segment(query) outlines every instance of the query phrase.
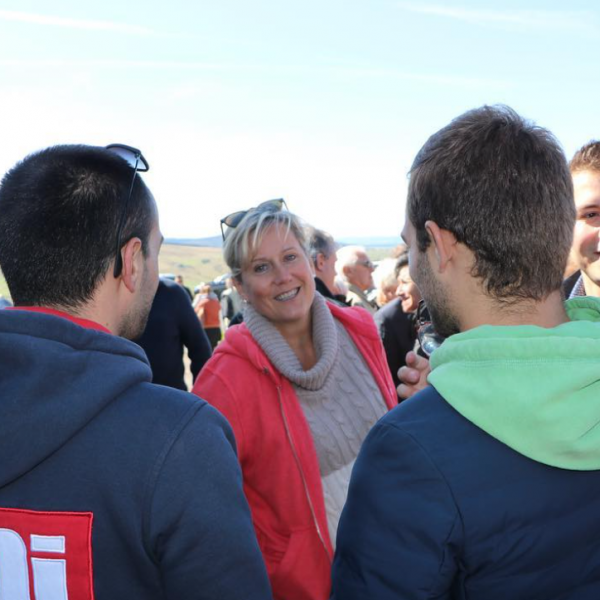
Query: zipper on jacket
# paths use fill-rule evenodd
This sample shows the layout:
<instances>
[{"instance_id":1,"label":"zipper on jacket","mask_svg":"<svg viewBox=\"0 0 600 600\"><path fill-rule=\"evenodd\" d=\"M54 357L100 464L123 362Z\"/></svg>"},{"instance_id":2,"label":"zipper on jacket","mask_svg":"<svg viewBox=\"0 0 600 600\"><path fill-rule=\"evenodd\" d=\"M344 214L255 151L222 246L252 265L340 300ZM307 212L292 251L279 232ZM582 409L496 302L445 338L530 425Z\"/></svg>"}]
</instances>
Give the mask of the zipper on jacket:
<instances>
[{"instance_id":1,"label":"zipper on jacket","mask_svg":"<svg viewBox=\"0 0 600 600\"><path fill-rule=\"evenodd\" d=\"M310 495L306 481L298 455L292 439L286 415L284 410L280 386L276 385L280 407L280 409L286 432L294 457L300 473L305 493L309 506L315 527L319 538L323 546L330 563L332 563L332 558L330 554L321 531ZM265 368L265 372L268 373L268 369Z\"/></svg>"}]
</instances>

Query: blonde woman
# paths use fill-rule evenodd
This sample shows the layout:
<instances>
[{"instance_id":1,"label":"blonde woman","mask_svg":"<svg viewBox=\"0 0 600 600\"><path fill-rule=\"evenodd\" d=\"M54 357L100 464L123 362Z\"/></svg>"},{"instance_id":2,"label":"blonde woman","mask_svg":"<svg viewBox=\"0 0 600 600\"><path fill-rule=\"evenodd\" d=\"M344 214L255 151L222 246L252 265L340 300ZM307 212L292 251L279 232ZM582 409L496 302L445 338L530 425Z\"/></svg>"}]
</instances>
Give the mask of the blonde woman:
<instances>
[{"instance_id":1,"label":"blonde woman","mask_svg":"<svg viewBox=\"0 0 600 600\"><path fill-rule=\"evenodd\" d=\"M327 600L330 592L330 570L338 521L347 493L350 473L363 439L376 421L398 402L374 320L364 308L345 308L334 305L315 292L314 277L301 221L275 201L223 219L229 230L225 235L224 256L245 303L243 324L231 327L200 375L192 390L220 410L234 428L245 487L258 539L266 563L275 600Z\"/></svg>"}]
</instances>

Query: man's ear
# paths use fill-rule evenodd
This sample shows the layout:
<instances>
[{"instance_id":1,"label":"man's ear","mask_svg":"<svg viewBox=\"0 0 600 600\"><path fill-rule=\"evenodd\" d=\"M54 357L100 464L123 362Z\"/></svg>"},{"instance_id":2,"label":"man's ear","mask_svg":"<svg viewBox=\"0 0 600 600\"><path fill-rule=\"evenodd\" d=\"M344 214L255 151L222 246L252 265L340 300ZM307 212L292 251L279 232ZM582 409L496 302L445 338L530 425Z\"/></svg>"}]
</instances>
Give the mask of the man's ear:
<instances>
[{"instance_id":1,"label":"man's ear","mask_svg":"<svg viewBox=\"0 0 600 600\"><path fill-rule=\"evenodd\" d=\"M455 256L457 248L457 240L453 233L447 230L441 228L433 221L425 221L425 228L431 240L439 272L442 273L448 268L449 264Z\"/></svg>"},{"instance_id":2,"label":"man's ear","mask_svg":"<svg viewBox=\"0 0 600 600\"><path fill-rule=\"evenodd\" d=\"M142 250L142 242L140 238L134 237L129 240L121 249L121 253L123 261L123 267L121 275L121 279L126 287L131 293L135 293L140 283L144 267L144 258Z\"/></svg>"},{"instance_id":3,"label":"man's ear","mask_svg":"<svg viewBox=\"0 0 600 600\"><path fill-rule=\"evenodd\" d=\"M313 271L320 272L322 271L324 265L326 260L325 256L321 253L320 252L316 255L316 259L314 262L313 267Z\"/></svg>"}]
</instances>

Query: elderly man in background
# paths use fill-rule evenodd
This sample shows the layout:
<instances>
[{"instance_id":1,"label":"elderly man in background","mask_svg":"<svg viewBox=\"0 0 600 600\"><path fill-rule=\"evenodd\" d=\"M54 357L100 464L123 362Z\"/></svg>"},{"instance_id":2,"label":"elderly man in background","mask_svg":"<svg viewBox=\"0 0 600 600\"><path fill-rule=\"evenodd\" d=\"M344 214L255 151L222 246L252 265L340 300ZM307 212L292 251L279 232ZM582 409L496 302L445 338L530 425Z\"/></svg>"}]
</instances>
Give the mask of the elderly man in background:
<instances>
[{"instance_id":1,"label":"elderly man in background","mask_svg":"<svg viewBox=\"0 0 600 600\"><path fill-rule=\"evenodd\" d=\"M318 292L325 297L341 305L347 305L345 295L337 293L337 287L335 282L336 272L335 268L337 257L337 245L332 236L323 230L308 226L306 232L309 253L315 272L315 285Z\"/></svg>"},{"instance_id":2,"label":"elderly man in background","mask_svg":"<svg viewBox=\"0 0 600 600\"><path fill-rule=\"evenodd\" d=\"M377 311L378 307L375 301L369 299L367 295L368 290L374 287L374 284L372 275L375 269L373 262L369 258L364 247L351 245L340 248L337 252L336 271L344 280L348 286L348 292L346 296L346 301L352 306L361 306L373 314Z\"/></svg>"}]
</instances>

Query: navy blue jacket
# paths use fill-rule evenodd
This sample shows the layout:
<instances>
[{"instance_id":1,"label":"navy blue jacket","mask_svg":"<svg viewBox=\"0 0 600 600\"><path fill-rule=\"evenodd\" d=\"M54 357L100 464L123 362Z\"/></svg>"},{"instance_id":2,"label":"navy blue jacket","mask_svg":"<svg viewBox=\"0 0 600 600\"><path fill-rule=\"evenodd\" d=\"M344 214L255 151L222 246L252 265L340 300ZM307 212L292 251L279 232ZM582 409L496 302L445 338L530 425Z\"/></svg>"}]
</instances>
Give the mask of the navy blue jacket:
<instances>
[{"instance_id":1,"label":"navy blue jacket","mask_svg":"<svg viewBox=\"0 0 600 600\"><path fill-rule=\"evenodd\" d=\"M135 344L110 334L85 328L60 317L15 310L1 310L0 319L0 574L20 591L27 574L48 594L52 583L44 580L44 569L57 569L55 577L65 577L70 600L87 600L86 584L92 572L95 600L267 600L271 597L269 584L244 495L232 431L221 414L195 396L151 383L151 371L143 351ZM9 598L22 597L3 589L0 581L0 596Z\"/></svg>"},{"instance_id":2,"label":"navy blue jacket","mask_svg":"<svg viewBox=\"0 0 600 600\"><path fill-rule=\"evenodd\" d=\"M151 309L146 328L142 336L136 341L145 351L151 366L154 383L165 385L183 390L187 390L184 378L183 347L187 348L193 380L195 379L203 366L212 355L211 345L183 287L171 280L161 278Z\"/></svg>"},{"instance_id":3,"label":"navy blue jacket","mask_svg":"<svg viewBox=\"0 0 600 600\"><path fill-rule=\"evenodd\" d=\"M385 351L388 364L395 386L399 387L398 370L406 364L406 354L414 349L417 338L414 316L403 312L400 298L396 298L376 312L374 317Z\"/></svg>"},{"instance_id":4,"label":"navy blue jacket","mask_svg":"<svg viewBox=\"0 0 600 600\"><path fill-rule=\"evenodd\" d=\"M600 594L600 471L566 471L530 460L493 438L456 412L431 386L385 415L367 436L353 470L348 499L340 521L333 572L333 597L337 600L599 600Z\"/></svg>"}]
</instances>

